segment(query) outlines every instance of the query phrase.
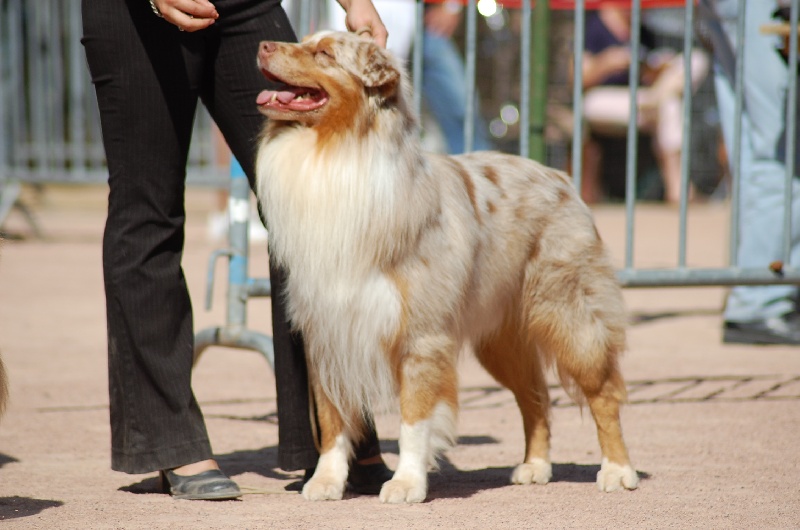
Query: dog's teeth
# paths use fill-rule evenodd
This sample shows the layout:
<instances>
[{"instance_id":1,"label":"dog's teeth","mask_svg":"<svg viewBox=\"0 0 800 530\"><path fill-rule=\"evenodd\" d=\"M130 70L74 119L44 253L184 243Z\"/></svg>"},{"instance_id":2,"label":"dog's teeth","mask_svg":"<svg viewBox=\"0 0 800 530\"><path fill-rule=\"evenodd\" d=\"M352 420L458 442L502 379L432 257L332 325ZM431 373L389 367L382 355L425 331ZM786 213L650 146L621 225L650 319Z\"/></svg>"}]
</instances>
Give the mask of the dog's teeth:
<instances>
[{"instance_id":1,"label":"dog's teeth","mask_svg":"<svg viewBox=\"0 0 800 530\"><path fill-rule=\"evenodd\" d=\"M277 100L277 92L273 92L270 102L274 102L273 103Z\"/></svg>"}]
</instances>

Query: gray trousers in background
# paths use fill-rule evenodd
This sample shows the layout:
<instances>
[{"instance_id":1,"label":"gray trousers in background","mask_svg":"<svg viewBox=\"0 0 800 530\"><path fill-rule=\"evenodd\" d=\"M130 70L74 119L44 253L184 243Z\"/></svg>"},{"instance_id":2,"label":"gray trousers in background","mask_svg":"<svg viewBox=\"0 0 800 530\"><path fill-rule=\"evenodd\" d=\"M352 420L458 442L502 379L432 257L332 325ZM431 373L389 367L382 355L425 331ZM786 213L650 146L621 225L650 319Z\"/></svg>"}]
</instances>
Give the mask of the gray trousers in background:
<instances>
[{"instance_id":1,"label":"gray trousers in background","mask_svg":"<svg viewBox=\"0 0 800 530\"><path fill-rule=\"evenodd\" d=\"M786 108L790 70L777 51L780 43L778 36L762 34L760 26L773 21L771 15L779 3L773 0L747 0L746 5L744 60L743 90L744 94L744 109L741 127L740 166L740 245L738 251L738 264L743 267L767 267L771 262L783 260L783 226L786 166L785 161ZM795 310L798 291L794 285L734 287L728 297L724 316L726 321L741 322L780 316ZM715 75L716 94L727 152L732 157L735 101L732 82L717 67ZM795 176L793 183L791 261L794 266L800 265L800 184ZM717 0L717 9L725 21L724 26L735 51L736 47L736 21L738 0Z\"/></svg>"}]
</instances>

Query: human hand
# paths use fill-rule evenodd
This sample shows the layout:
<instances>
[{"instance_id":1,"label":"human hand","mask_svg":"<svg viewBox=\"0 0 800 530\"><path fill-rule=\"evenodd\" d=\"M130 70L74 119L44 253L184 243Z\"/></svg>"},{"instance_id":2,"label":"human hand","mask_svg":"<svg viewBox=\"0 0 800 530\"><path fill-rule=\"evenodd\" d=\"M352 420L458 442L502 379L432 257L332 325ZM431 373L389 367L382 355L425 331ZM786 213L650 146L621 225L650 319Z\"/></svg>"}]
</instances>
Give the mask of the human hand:
<instances>
[{"instance_id":1,"label":"human hand","mask_svg":"<svg viewBox=\"0 0 800 530\"><path fill-rule=\"evenodd\" d=\"M371 0L337 0L347 13L345 21L346 27L351 31L361 33L368 33L375 42L381 47L385 47L388 36L388 32Z\"/></svg>"},{"instance_id":2,"label":"human hand","mask_svg":"<svg viewBox=\"0 0 800 530\"><path fill-rule=\"evenodd\" d=\"M204 29L213 24L219 15L214 5L208 0L151 0L151 5L155 6L162 18L176 26L182 31L192 32Z\"/></svg>"},{"instance_id":3,"label":"human hand","mask_svg":"<svg viewBox=\"0 0 800 530\"><path fill-rule=\"evenodd\" d=\"M432 33L439 36L448 38L452 36L461 19L461 11L457 8L455 9L449 5L445 4L440 4L430 7L426 10L424 20L426 29Z\"/></svg>"},{"instance_id":4,"label":"human hand","mask_svg":"<svg viewBox=\"0 0 800 530\"><path fill-rule=\"evenodd\" d=\"M613 46L604 50L597 55L598 60L601 62L603 70L609 74L614 74L626 70L630 67L631 59L630 49L625 46Z\"/></svg>"}]
</instances>

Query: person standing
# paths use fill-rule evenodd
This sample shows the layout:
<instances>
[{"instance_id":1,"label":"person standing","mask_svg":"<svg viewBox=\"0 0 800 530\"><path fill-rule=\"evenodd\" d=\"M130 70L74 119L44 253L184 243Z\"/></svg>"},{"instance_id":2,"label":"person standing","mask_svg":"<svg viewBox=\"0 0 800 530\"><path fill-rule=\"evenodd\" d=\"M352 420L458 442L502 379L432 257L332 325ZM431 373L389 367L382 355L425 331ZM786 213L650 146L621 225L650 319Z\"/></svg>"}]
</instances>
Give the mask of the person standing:
<instances>
[{"instance_id":1,"label":"person standing","mask_svg":"<svg viewBox=\"0 0 800 530\"><path fill-rule=\"evenodd\" d=\"M783 260L783 229L786 164L786 115L789 77L798 75L796 68L790 68L780 52L780 37L763 33L760 27L774 21L774 14L780 3L774 0L745 1L745 13L739 13L739 0L716 0L715 7L728 41L727 51L736 50L736 21L738 16L745 16L744 53L737 60L743 60L743 114L741 118L741 140L739 152L740 199L738 265L744 268L768 267L772 262ZM722 340L726 343L764 344L800 344L800 315L797 308L798 287L793 285L771 285L767 286L739 286L732 289L726 300ZM723 135L728 153L734 153L733 138L735 110L734 85L731 66L724 68L725 46L715 46L715 86ZM792 232L790 254L793 265L800 264L800 183L796 174L792 179Z\"/></svg>"},{"instance_id":2,"label":"person standing","mask_svg":"<svg viewBox=\"0 0 800 530\"><path fill-rule=\"evenodd\" d=\"M108 212L103 240L103 265L107 316L112 469L129 473L159 472L166 490L179 499L230 499L242 496L238 486L223 473L214 459L202 414L191 388L194 334L191 301L181 266L184 242L186 162L197 101L202 100L253 185L256 140L265 119L256 109L255 98L266 82L254 64L259 42L266 39L292 41L297 40L279 0L110 0L100 1L82 0L83 43L100 110L102 132L109 173ZM282 294L284 272L271 267L274 345L279 424L279 465L286 470L313 468L317 460L302 339L289 330ZM367 29L379 45L385 45L387 32L370 0L341 0L350 30ZM372 470L367 479L383 479L388 470L382 463L374 430L356 456Z\"/></svg>"}]
</instances>

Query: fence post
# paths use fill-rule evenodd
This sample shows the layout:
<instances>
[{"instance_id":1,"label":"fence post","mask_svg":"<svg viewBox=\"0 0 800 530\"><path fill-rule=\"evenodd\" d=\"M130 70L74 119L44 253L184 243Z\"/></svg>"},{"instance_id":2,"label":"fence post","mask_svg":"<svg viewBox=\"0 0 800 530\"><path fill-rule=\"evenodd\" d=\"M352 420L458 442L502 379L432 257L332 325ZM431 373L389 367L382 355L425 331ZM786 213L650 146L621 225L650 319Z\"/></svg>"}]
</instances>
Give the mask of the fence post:
<instances>
[{"instance_id":1,"label":"fence post","mask_svg":"<svg viewBox=\"0 0 800 530\"><path fill-rule=\"evenodd\" d=\"M547 104L548 69L550 22L550 13L549 0L537 0L534 12L534 25L532 39L533 53L533 66L531 70L531 83L532 97L529 139L529 157L545 164L545 140L544 135Z\"/></svg>"}]
</instances>

